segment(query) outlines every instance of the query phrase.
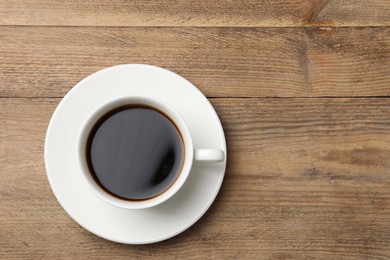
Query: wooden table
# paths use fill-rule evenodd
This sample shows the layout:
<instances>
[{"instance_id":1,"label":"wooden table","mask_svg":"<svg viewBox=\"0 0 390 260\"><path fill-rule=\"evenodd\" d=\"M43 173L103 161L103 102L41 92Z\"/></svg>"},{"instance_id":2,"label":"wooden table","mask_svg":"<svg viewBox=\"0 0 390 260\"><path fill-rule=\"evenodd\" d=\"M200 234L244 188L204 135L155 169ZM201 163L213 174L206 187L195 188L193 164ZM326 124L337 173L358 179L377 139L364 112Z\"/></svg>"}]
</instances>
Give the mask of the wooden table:
<instances>
[{"instance_id":1,"label":"wooden table","mask_svg":"<svg viewBox=\"0 0 390 260\"><path fill-rule=\"evenodd\" d=\"M0 0L0 259L50 259L65 258L144 259L186 259L390 259L390 3L385 0L358 1L290 0L260 1L120 0L61 1L57 0ZM203 91L215 107L222 121L227 138L229 154L226 176L220 193L212 207L198 223L177 237L156 244L141 246L124 245L107 241L84 230L67 215L56 200L49 186L44 169L43 152L45 132L51 115L62 97L82 78L102 68L123 63L147 63L164 67L183 75Z\"/></svg>"}]
</instances>

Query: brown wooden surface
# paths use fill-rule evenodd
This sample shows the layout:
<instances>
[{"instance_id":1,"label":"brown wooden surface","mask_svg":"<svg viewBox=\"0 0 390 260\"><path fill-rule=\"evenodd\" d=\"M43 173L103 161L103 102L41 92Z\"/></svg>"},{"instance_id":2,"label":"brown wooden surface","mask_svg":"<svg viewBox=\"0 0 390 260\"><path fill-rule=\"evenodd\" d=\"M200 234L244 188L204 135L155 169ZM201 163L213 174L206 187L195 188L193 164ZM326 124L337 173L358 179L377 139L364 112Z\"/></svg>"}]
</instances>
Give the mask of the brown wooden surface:
<instances>
[{"instance_id":1,"label":"brown wooden surface","mask_svg":"<svg viewBox=\"0 0 390 260\"><path fill-rule=\"evenodd\" d=\"M384 0L360 1L297 1L221 1L118 1L0 0L0 259L187 259L390 259L390 27L390 4ZM45 174L43 155L45 132L50 118L61 97L85 76L102 68L120 63L147 63L165 67L186 77L204 92L216 108L225 130L229 152L227 172L220 194L206 215L187 231L167 241L145 246L122 245L99 238L80 227L64 212L52 193Z\"/></svg>"},{"instance_id":2,"label":"brown wooden surface","mask_svg":"<svg viewBox=\"0 0 390 260\"><path fill-rule=\"evenodd\" d=\"M388 98L344 99L316 98L312 99L283 98L275 99L211 99L224 124L229 150L229 164L222 190L210 212L189 230L174 238L156 245L140 246L125 246L100 239L81 228L66 215L52 194L44 172L43 155L43 141L48 121L59 99L52 98L28 99L0 99L0 107L2 122L0 164L7 166L0 171L1 185L0 244L2 258L22 257L38 259L52 259L56 257L136 256L153 257L203 258L209 256L222 259L233 258L254 258L315 257L327 259L336 256L344 259L353 258L375 257L379 259L390 257L390 206L390 177L388 172L390 167L389 102Z\"/></svg>"},{"instance_id":3,"label":"brown wooden surface","mask_svg":"<svg viewBox=\"0 0 390 260\"><path fill-rule=\"evenodd\" d=\"M8 27L0 27L0 97L60 97L85 76L105 67L123 63L148 63L168 68L182 75L194 83L209 97L297 97L332 96L381 96L390 94L390 28L385 27L365 28L181 28L117 28L75 27Z\"/></svg>"},{"instance_id":4,"label":"brown wooden surface","mask_svg":"<svg viewBox=\"0 0 390 260\"><path fill-rule=\"evenodd\" d=\"M0 0L0 24L9 25L64 25L87 26L202 26L281 27L318 25L335 26L377 26L390 25L389 13L390 7L388 0L351 0L347 1L333 0L241 0L230 1L222 0L204 1L182 0L137 0L133 1L115 0L92 0L88 1L78 0L59 1L55 0Z\"/></svg>"}]
</instances>

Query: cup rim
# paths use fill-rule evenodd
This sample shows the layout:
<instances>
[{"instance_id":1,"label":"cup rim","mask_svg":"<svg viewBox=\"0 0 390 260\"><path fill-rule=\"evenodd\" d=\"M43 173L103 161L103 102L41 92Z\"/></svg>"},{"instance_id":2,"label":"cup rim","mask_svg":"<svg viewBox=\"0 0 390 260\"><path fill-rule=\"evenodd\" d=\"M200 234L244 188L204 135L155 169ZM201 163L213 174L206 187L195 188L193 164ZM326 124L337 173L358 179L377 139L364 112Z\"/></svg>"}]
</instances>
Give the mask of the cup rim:
<instances>
[{"instance_id":1,"label":"cup rim","mask_svg":"<svg viewBox=\"0 0 390 260\"><path fill-rule=\"evenodd\" d=\"M77 151L76 151L78 167L86 186L98 197L105 202L114 206L126 209L142 209L156 206L164 202L173 196L183 185L188 177L192 167L194 152L192 140L189 129L185 121L175 109L165 102L153 96L139 95L132 95L130 96L114 98L105 102L93 110L87 117L81 125L77 138ZM89 134L93 127L101 116L113 109L117 107L132 104L137 104L149 106L158 110L166 114L180 132L184 146L184 161L180 172L174 182L164 191L154 197L143 200L127 200L116 197L103 190L96 182L90 173L85 158L85 148Z\"/></svg>"}]
</instances>

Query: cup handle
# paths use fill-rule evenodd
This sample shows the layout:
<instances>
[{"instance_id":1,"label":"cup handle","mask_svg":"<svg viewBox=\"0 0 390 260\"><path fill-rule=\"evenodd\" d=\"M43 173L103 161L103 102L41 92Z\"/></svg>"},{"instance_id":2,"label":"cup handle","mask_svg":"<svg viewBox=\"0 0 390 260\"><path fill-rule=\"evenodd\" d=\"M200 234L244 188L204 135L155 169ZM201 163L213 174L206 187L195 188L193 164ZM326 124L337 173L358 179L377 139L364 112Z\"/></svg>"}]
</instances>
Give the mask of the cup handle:
<instances>
[{"instance_id":1,"label":"cup handle","mask_svg":"<svg viewBox=\"0 0 390 260\"><path fill-rule=\"evenodd\" d=\"M195 149L194 152L194 161L199 162L220 162L224 161L225 157L225 155L224 151L217 149Z\"/></svg>"}]
</instances>

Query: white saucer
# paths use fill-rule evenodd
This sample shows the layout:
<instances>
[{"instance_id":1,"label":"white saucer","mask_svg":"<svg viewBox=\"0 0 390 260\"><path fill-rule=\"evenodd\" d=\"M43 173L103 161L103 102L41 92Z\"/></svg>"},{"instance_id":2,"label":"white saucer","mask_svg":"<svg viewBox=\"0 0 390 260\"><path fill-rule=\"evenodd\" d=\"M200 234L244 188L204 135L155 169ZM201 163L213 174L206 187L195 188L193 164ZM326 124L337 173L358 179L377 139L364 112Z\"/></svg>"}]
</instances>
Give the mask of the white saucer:
<instances>
[{"instance_id":1,"label":"white saucer","mask_svg":"<svg viewBox=\"0 0 390 260\"><path fill-rule=\"evenodd\" d=\"M84 183L76 163L76 137L82 123L93 110L105 101L118 97L136 95L144 95L155 96L171 105L185 120L190 130L195 148L211 148L220 149L226 152L226 144L223 130L217 114L205 96L191 83L177 74L155 66L133 64L135 65L121 65L104 69L89 76L76 85L62 100L52 116L47 132L45 144L45 162L47 175L53 192L64 209L74 220L86 229L99 236L112 241L129 244L144 244L158 242L172 237L184 231L196 222L207 210L215 199L223 180L227 160L221 163L195 163L189 177L181 190L170 199L164 203L152 208L137 210L131 210L114 207L102 201L91 192Z\"/></svg>"}]
</instances>

